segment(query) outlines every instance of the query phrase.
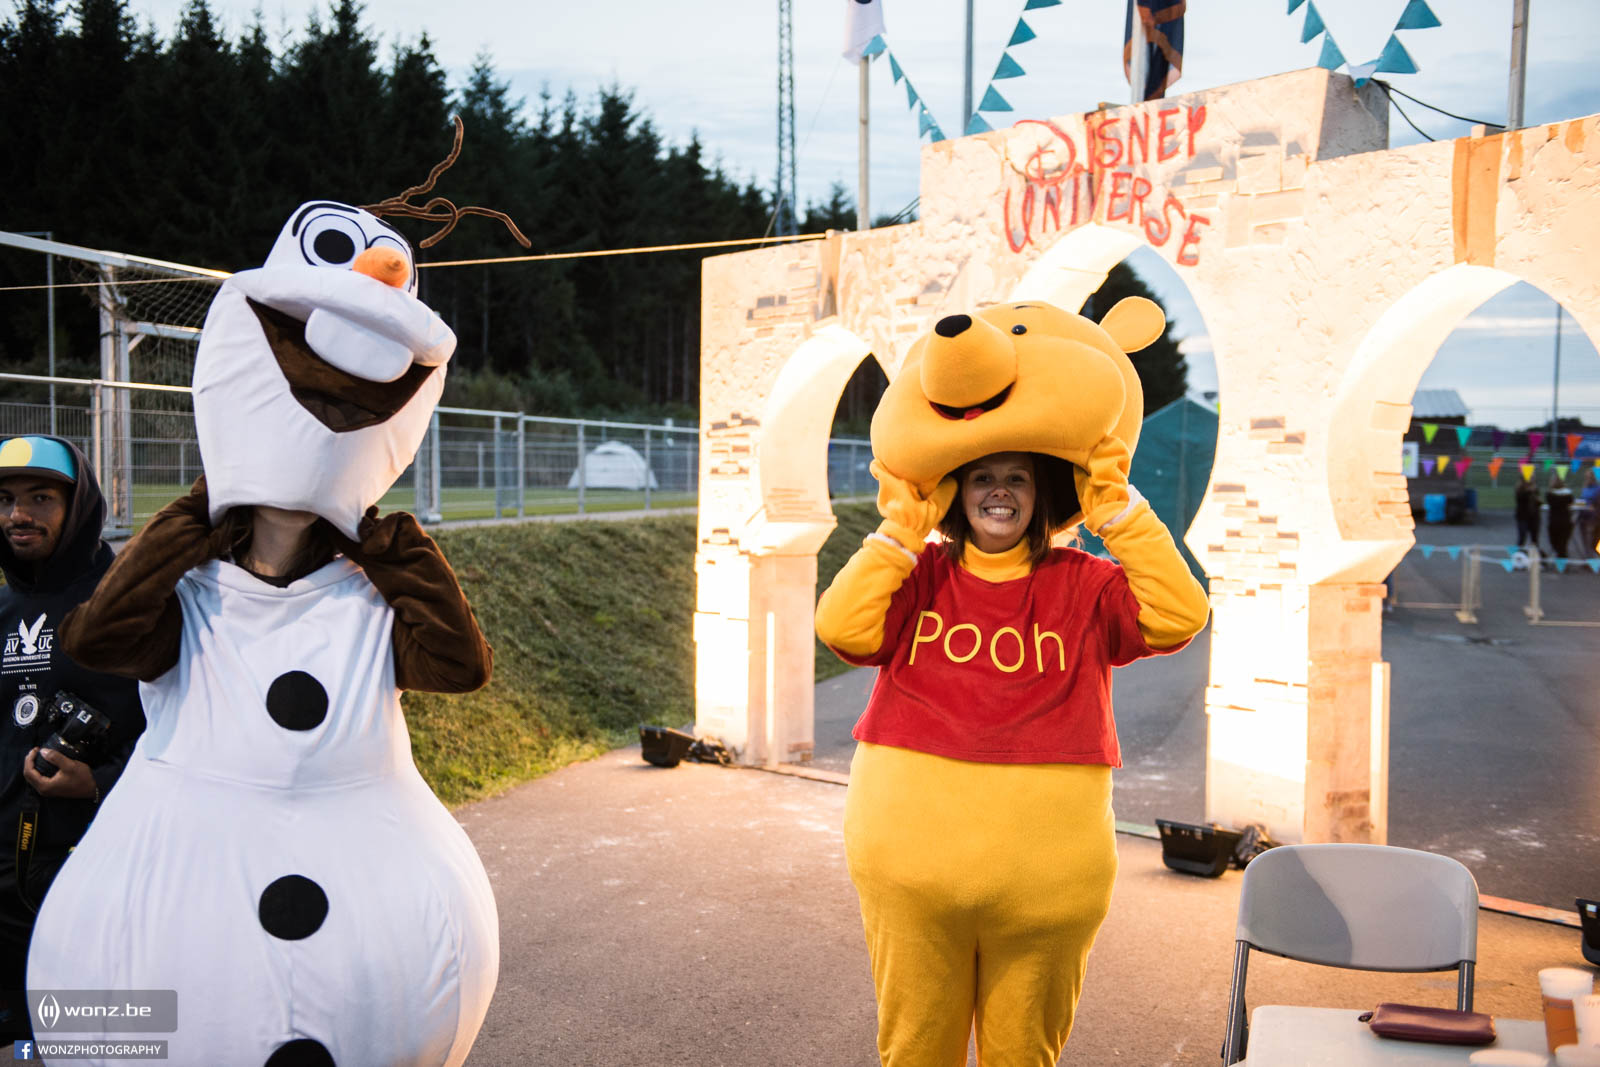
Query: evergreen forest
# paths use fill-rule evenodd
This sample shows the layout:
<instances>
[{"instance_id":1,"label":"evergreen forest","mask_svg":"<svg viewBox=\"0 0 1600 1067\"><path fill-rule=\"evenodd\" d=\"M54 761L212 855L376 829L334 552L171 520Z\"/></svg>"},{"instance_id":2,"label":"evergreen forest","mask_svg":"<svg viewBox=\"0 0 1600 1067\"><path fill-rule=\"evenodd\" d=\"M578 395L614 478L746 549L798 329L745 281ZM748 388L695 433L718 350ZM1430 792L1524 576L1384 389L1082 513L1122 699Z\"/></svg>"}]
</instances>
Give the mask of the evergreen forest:
<instances>
[{"instance_id":1,"label":"evergreen forest","mask_svg":"<svg viewBox=\"0 0 1600 1067\"><path fill-rule=\"evenodd\" d=\"M170 34L137 23L125 0L18 0L0 25L0 91L5 117L0 177L9 195L3 230L51 233L56 241L228 271L259 265L293 207L310 198L370 204L420 183L451 146L453 113L466 125L464 150L433 192L457 203L504 210L533 242L532 253L563 253L764 236L772 230L773 191L730 175L711 144L666 142L635 92L617 83L585 99L549 85L532 101L515 98L486 54L453 86L426 36L384 45L357 0L335 0L287 37L269 32L260 18L230 37L205 0L190 0ZM698 406L700 258L705 252L678 252L422 270L421 295L459 335L445 403L553 415L695 418ZM47 343L45 300L36 291L0 291L0 365L11 371L44 373ZM65 288L57 303L57 374L92 377L98 372L97 321L90 301ZM467 218L438 245L418 252L419 263L524 254L503 226L489 218ZM1175 340L1166 335L1137 359L1151 412L1184 392L1185 368ZM840 432L863 432L885 379L870 360L847 388L839 409ZM798 211L799 232L854 228L854 207L847 190L835 184L828 199ZM42 255L0 248L0 288L42 283ZM1121 264L1096 298L1100 316L1118 296L1149 291ZM416 243L437 224L391 219ZM26 395L26 388L7 382L4 395Z\"/></svg>"}]
</instances>

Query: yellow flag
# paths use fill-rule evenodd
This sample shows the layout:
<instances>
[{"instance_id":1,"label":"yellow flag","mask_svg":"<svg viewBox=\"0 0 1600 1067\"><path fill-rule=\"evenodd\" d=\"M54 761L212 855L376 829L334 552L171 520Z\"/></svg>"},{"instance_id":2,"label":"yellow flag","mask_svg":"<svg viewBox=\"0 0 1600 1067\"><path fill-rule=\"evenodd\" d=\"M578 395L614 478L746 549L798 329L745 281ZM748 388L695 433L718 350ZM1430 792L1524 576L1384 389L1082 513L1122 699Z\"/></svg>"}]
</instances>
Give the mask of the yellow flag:
<instances>
[{"instance_id":1,"label":"yellow flag","mask_svg":"<svg viewBox=\"0 0 1600 1067\"><path fill-rule=\"evenodd\" d=\"M1519 465L1520 471L1523 479L1527 480L1532 478L1535 469L1535 465L1530 463L1524 463Z\"/></svg>"},{"instance_id":2,"label":"yellow flag","mask_svg":"<svg viewBox=\"0 0 1600 1067\"><path fill-rule=\"evenodd\" d=\"M1438 457L1437 471L1441 474L1448 468L1450 461L1450 457L1446 455L1442 455Z\"/></svg>"}]
</instances>

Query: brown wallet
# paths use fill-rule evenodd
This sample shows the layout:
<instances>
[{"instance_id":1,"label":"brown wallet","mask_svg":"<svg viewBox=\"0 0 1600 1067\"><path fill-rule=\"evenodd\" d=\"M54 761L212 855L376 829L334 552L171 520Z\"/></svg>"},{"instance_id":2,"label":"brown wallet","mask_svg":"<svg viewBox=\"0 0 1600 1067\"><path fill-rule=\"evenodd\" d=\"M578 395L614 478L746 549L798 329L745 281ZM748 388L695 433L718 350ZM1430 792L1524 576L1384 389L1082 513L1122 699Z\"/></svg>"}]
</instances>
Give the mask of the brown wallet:
<instances>
[{"instance_id":1,"label":"brown wallet","mask_svg":"<svg viewBox=\"0 0 1600 1067\"><path fill-rule=\"evenodd\" d=\"M1482 1045L1494 1042L1496 1035L1492 1017L1482 1013L1435 1007L1386 1002L1378 1005L1374 1011L1364 1013L1358 1018L1368 1024L1374 1033L1384 1038L1456 1045Z\"/></svg>"}]
</instances>

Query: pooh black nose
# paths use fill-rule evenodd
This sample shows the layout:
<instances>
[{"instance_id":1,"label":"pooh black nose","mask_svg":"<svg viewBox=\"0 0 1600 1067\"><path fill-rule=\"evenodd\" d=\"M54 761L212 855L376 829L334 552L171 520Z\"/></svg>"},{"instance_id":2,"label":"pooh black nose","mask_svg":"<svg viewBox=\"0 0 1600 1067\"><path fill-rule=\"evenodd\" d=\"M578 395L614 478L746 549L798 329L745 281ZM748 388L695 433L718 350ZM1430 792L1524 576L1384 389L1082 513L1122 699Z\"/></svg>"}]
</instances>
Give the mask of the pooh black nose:
<instances>
[{"instance_id":1,"label":"pooh black nose","mask_svg":"<svg viewBox=\"0 0 1600 1067\"><path fill-rule=\"evenodd\" d=\"M953 338L965 331L973 324L970 316L965 314L955 314L944 317L937 322L934 328L938 335L947 338Z\"/></svg>"}]
</instances>

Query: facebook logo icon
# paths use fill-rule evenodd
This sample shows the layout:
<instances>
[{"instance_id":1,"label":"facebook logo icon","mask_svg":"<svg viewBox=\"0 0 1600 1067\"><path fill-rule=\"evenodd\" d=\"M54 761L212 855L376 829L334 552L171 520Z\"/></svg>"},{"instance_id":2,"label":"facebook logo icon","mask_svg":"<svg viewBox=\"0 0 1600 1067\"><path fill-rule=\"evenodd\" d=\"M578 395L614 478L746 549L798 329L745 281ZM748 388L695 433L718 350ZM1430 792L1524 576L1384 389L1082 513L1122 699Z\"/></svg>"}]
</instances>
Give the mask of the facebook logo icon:
<instances>
[{"instance_id":1,"label":"facebook logo icon","mask_svg":"<svg viewBox=\"0 0 1600 1067\"><path fill-rule=\"evenodd\" d=\"M14 1043L14 1060L31 1060L33 1057L33 1042L25 1040L16 1040Z\"/></svg>"}]
</instances>

